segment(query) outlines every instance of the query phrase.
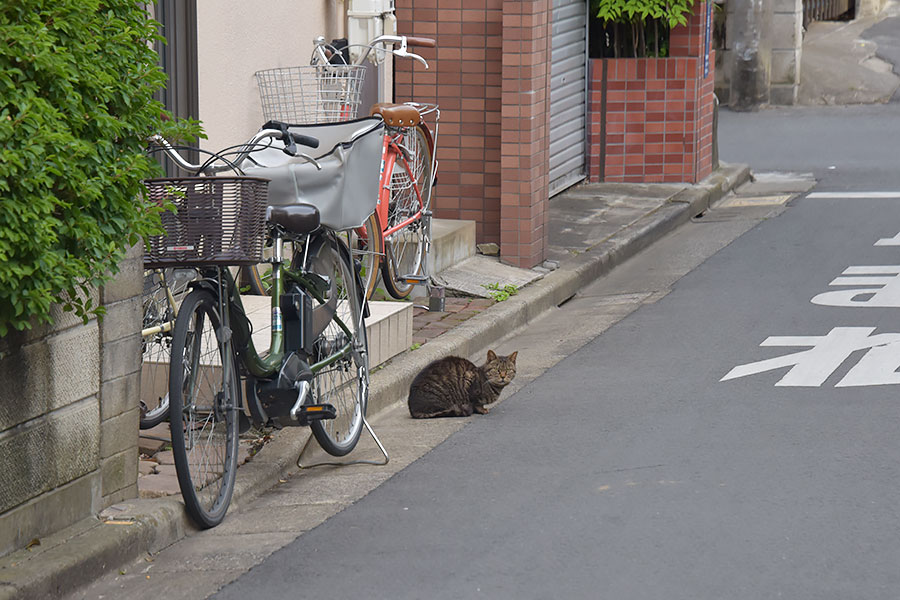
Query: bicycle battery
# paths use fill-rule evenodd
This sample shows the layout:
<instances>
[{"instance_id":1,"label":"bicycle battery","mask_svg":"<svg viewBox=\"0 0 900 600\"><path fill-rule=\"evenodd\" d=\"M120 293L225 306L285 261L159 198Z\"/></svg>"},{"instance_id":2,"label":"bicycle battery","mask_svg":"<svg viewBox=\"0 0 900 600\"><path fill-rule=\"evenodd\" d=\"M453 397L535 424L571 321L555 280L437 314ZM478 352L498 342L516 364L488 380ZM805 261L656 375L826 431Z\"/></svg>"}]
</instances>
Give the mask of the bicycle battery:
<instances>
[{"instance_id":1,"label":"bicycle battery","mask_svg":"<svg viewBox=\"0 0 900 600\"><path fill-rule=\"evenodd\" d=\"M313 337L312 322L312 298L300 288L295 286L280 297L280 304L283 320L284 342L285 352L302 352L309 356L312 352Z\"/></svg>"}]
</instances>

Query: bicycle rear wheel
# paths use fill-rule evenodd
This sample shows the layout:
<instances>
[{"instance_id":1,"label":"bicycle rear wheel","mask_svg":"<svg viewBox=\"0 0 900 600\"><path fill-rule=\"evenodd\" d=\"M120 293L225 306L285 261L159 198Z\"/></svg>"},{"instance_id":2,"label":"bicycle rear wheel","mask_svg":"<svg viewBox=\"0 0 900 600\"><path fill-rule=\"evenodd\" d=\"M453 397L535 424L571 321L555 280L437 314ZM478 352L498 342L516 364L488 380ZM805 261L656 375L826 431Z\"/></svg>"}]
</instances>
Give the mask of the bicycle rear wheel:
<instances>
[{"instance_id":1,"label":"bicycle rear wheel","mask_svg":"<svg viewBox=\"0 0 900 600\"><path fill-rule=\"evenodd\" d=\"M310 362L314 364L330 359L349 342L351 351L316 372L309 397L312 404L331 404L336 410L336 418L311 422L311 429L320 446L332 456L344 456L354 449L359 439L367 406L369 373L367 340L362 311L362 297L352 270L350 253L340 240L325 239L311 254L309 269L316 273L329 275L330 284L325 303L335 299L336 312L321 335L315 341Z\"/></svg>"},{"instance_id":2,"label":"bicycle rear wheel","mask_svg":"<svg viewBox=\"0 0 900 600\"><path fill-rule=\"evenodd\" d=\"M272 280L272 266L270 262L265 262L259 264L241 267L238 273L237 282L238 287L242 294L259 295L267 296L271 294ZM296 244L292 241L283 241L283 256L290 257L294 254ZM264 250L264 260L270 260L274 254L274 250L271 246L267 246Z\"/></svg>"},{"instance_id":3,"label":"bicycle rear wheel","mask_svg":"<svg viewBox=\"0 0 900 600\"><path fill-rule=\"evenodd\" d=\"M426 252L430 239L430 218L426 213L429 209L432 184L432 149L428 142L430 138L423 129L421 124L405 133L404 144L409 146L412 155L408 164L399 155L391 174L391 195L386 228L394 227L407 220L421 210L423 214L420 218L385 238L385 259L382 265L382 271L385 287L390 295L397 299L404 299L412 290L416 283L408 281L408 277L421 277L425 271ZM421 205L419 199L421 193Z\"/></svg>"},{"instance_id":4,"label":"bicycle rear wheel","mask_svg":"<svg viewBox=\"0 0 900 600\"><path fill-rule=\"evenodd\" d=\"M237 466L239 392L233 356L219 341L225 336L217 299L208 290L197 290L190 293L181 305L176 322L172 348L169 392L172 445L178 481L188 513L200 527L209 528L219 524L226 514L233 491Z\"/></svg>"}]
</instances>

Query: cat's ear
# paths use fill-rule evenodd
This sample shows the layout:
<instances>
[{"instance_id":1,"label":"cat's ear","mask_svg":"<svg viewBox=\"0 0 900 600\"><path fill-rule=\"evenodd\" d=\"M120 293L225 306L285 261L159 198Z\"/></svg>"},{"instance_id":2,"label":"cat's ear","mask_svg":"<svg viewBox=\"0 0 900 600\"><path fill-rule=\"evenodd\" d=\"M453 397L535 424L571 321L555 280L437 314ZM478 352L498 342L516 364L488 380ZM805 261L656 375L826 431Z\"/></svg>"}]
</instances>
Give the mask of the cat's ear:
<instances>
[{"instance_id":1,"label":"cat's ear","mask_svg":"<svg viewBox=\"0 0 900 600\"><path fill-rule=\"evenodd\" d=\"M514 363L515 363L517 355L517 351L516 351L509 355L508 360L509 360Z\"/></svg>"},{"instance_id":2,"label":"cat's ear","mask_svg":"<svg viewBox=\"0 0 900 600\"><path fill-rule=\"evenodd\" d=\"M497 355L492 350L488 350L487 353L487 360L489 361L493 361L497 360Z\"/></svg>"}]
</instances>

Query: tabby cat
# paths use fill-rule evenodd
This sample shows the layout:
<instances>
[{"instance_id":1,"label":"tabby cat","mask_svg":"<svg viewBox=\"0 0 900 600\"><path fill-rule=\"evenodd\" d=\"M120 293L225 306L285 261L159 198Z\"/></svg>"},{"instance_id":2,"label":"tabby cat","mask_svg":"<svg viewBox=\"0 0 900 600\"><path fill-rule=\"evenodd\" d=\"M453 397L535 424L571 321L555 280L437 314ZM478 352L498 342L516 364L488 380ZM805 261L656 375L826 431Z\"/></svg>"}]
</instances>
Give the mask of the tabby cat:
<instances>
[{"instance_id":1,"label":"tabby cat","mask_svg":"<svg viewBox=\"0 0 900 600\"><path fill-rule=\"evenodd\" d=\"M413 418L426 418L450 416L468 416L476 412L480 414L488 414L489 410L485 405L496 402L503 388L511 382L516 373L516 351L508 356L498 356L489 349L486 363L479 368L467 359L455 356L449 356L433 362L424 368L415 378L410 387L408 402L409 411Z\"/></svg>"}]
</instances>

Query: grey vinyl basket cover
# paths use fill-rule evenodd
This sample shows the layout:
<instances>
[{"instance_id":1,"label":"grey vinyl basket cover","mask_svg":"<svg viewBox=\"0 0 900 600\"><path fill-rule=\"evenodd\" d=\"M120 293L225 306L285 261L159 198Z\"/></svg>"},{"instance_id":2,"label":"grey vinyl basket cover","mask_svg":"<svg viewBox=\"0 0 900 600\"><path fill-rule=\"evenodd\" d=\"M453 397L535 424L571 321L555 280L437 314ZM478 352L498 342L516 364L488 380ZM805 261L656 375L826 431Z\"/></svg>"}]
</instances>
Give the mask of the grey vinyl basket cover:
<instances>
[{"instance_id":1,"label":"grey vinyl basket cover","mask_svg":"<svg viewBox=\"0 0 900 600\"><path fill-rule=\"evenodd\" d=\"M314 149L298 145L298 150L316 159L322 169L298 156L292 157L284 153L280 142L275 142L272 147L254 153L239 166L247 176L259 177L269 179L268 194L268 205L312 204L318 208L322 225L335 230L343 230L362 226L375 209L378 199L384 124L380 117L367 117L347 122L308 125L289 125L289 131L315 137L320 141L319 147Z\"/></svg>"}]
</instances>

